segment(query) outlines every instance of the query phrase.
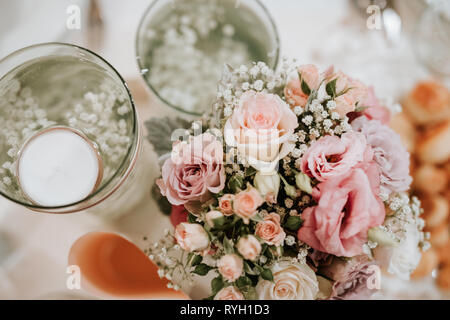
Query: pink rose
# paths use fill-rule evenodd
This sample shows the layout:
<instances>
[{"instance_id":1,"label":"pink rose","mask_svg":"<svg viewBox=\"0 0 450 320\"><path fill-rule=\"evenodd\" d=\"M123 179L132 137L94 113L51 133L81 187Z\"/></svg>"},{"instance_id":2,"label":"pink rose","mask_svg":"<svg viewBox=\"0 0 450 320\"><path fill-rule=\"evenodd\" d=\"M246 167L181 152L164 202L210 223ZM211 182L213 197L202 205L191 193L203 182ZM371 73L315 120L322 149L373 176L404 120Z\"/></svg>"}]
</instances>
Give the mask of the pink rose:
<instances>
[{"instance_id":1,"label":"pink rose","mask_svg":"<svg viewBox=\"0 0 450 320\"><path fill-rule=\"evenodd\" d=\"M260 238L270 245L281 246L286 236L284 231L280 224L281 219L279 215L275 213L271 213L265 217L264 221L260 222L256 225L255 234Z\"/></svg>"},{"instance_id":2,"label":"pink rose","mask_svg":"<svg viewBox=\"0 0 450 320\"><path fill-rule=\"evenodd\" d=\"M336 104L336 112L340 114L342 118L348 113L354 111L357 105L358 105L366 99L367 95L367 87L359 81L351 78L340 71L332 76L330 80L337 79L336 84L336 92L337 96L335 100Z\"/></svg>"},{"instance_id":3,"label":"pink rose","mask_svg":"<svg viewBox=\"0 0 450 320\"><path fill-rule=\"evenodd\" d=\"M313 177L320 181L325 181L340 175L346 174L349 170L360 162L364 160L364 156L367 148L365 137L361 134L352 132L348 132L343 134L340 138L336 136L325 136L313 143L302 158L301 167L301 171L310 177Z\"/></svg>"},{"instance_id":4,"label":"pink rose","mask_svg":"<svg viewBox=\"0 0 450 320\"><path fill-rule=\"evenodd\" d=\"M256 215L258 207L262 205L265 202L256 188L249 186L247 189L242 191L235 195L233 203L233 207L235 214L243 219L245 224L249 224L249 219Z\"/></svg>"},{"instance_id":5,"label":"pink rose","mask_svg":"<svg viewBox=\"0 0 450 320\"><path fill-rule=\"evenodd\" d=\"M217 263L218 271L224 278L230 282L236 281L241 275L243 271L243 261L240 257L235 254L225 254Z\"/></svg>"},{"instance_id":6,"label":"pink rose","mask_svg":"<svg viewBox=\"0 0 450 320\"><path fill-rule=\"evenodd\" d=\"M262 248L260 243L259 242L257 238L252 235L248 235L248 236L240 238L237 244L237 248L239 253L244 257L244 259L250 260L252 261L256 259L260 253Z\"/></svg>"},{"instance_id":7,"label":"pink rose","mask_svg":"<svg viewBox=\"0 0 450 320\"><path fill-rule=\"evenodd\" d=\"M400 136L390 128L377 120L370 120L365 117L359 117L352 122L352 126L355 131L360 132L366 137L367 142L371 147L373 151L373 159L378 166L381 173L381 188L384 193L407 191L412 181L409 171L410 160L409 159L409 154L403 145Z\"/></svg>"},{"instance_id":8,"label":"pink rose","mask_svg":"<svg viewBox=\"0 0 450 320\"><path fill-rule=\"evenodd\" d=\"M245 300L244 296L243 295L239 290L239 289L233 286L229 286L222 289L215 295L214 300Z\"/></svg>"},{"instance_id":9,"label":"pink rose","mask_svg":"<svg viewBox=\"0 0 450 320\"><path fill-rule=\"evenodd\" d=\"M201 225L196 223L192 224L183 222L176 227L174 236L177 242L183 250L190 252L196 251L200 251L205 249L210 245L209 236Z\"/></svg>"},{"instance_id":10,"label":"pink rose","mask_svg":"<svg viewBox=\"0 0 450 320\"><path fill-rule=\"evenodd\" d=\"M334 178L321 183L313 190L313 196L318 203L316 206L305 209L302 215L304 222L298 233L298 238L317 250L338 256L352 257L363 253L363 245L366 241L368 229L382 224L385 217L385 208L383 203L379 198L379 173L377 167L374 163L366 163L352 170L349 174Z\"/></svg>"},{"instance_id":11,"label":"pink rose","mask_svg":"<svg viewBox=\"0 0 450 320\"><path fill-rule=\"evenodd\" d=\"M225 141L228 146L236 147L238 151L253 167L259 171L272 172L275 168L281 158L285 157L295 146L290 140L295 128L298 126L297 117L285 102L278 95L248 91L241 96L239 101L239 105L235 107L232 116L227 120L224 130Z\"/></svg>"},{"instance_id":12,"label":"pink rose","mask_svg":"<svg viewBox=\"0 0 450 320\"><path fill-rule=\"evenodd\" d=\"M222 213L226 216L229 216L233 215L233 207L234 195L230 194L224 194L219 200L219 208Z\"/></svg>"},{"instance_id":13,"label":"pink rose","mask_svg":"<svg viewBox=\"0 0 450 320\"><path fill-rule=\"evenodd\" d=\"M307 103L308 98L310 93L306 93L302 91L301 81L304 81L308 86L310 90L315 90L319 87L320 79L319 72L316 66L312 65L304 65L299 67L298 71L298 75L288 83L284 90L285 97L287 102L292 106L299 106L304 107Z\"/></svg>"},{"instance_id":14,"label":"pink rose","mask_svg":"<svg viewBox=\"0 0 450 320\"><path fill-rule=\"evenodd\" d=\"M225 174L223 164L223 146L213 135L206 133L194 137L188 142L178 142L174 145L170 159L166 160L162 168L162 178L157 181L163 195L166 196L169 202L174 205L179 205L184 204L190 201L204 201L209 195L209 193L218 193L224 188L225 182Z\"/></svg>"},{"instance_id":15,"label":"pink rose","mask_svg":"<svg viewBox=\"0 0 450 320\"><path fill-rule=\"evenodd\" d=\"M175 227L179 224L183 222L187 222L188 213L183 205L176 206L172 205L172 208L170 216L170 220L173 226Z\"/></svg>"}]
</instances>

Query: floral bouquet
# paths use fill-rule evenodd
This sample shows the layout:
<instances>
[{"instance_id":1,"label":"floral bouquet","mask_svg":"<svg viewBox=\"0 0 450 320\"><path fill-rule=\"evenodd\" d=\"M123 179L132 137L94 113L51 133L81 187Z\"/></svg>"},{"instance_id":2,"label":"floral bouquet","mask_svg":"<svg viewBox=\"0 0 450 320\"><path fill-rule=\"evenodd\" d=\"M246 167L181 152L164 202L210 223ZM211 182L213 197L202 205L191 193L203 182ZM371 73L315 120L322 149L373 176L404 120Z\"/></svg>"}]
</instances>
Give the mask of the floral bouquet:
<instances>
[{"instance_id":1,"label":"floral bouquet","mask_svg":"<svg viewBox=\"0 0 450 320\"><path fill-rule=\"evenodd\" d=\"M366 299L380 287L380 270L408 279L420 260L421 252L428 247L419 201L407 193L412 179L409 174L409 156L398 135L388 127L390 112L375 96L373 91L360 82L330 68L321 74L315 65L298 66L285 61L279 71L271 70L262 62L236 69L227 66L218 88L218 94L211 113L182 130L177 130L173 145L162 166L162 177L156 181L161 193L172 206L171 219L176 229L150 248L147 253L160 267L159 274L173 281L176 271L190 281L196 281L194 277L212 275L210 299ZM181 252L181 257L175 259L171 252ZM169 285L178 288L175 282Z\"/></svg>"}]
</instances>

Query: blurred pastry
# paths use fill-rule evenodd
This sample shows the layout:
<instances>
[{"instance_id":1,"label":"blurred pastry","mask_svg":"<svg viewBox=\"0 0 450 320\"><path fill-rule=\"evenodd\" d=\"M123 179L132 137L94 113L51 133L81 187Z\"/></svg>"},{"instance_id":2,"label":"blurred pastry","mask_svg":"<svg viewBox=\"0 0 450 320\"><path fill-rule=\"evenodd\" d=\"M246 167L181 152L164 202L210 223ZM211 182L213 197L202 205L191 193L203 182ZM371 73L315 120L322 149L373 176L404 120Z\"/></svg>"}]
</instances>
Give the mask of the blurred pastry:
<instances>
[{"instance_id":1,"label":"blurred pastry","mask_svg":"<svg viewBox=\"0 0 450 320\"><path fill-rule=\"evenodd\" d=\"M447 186L448 178L445 169L441 169L429 164L425 164L415 169L413 174L414 180L413 185L416 190L430 194L438 193L444 191Z\"/></svg>"},{"instance_id":2,"label":"blurred pastry","mask_svg":"<svg viewBox=\"0 0 450 320\"><path fill-rule=\"evenodd\" d=\"M419 264L415 270L411 275L412 280L413 279L419 279L424 277L430 274L434 269L438 267L439 262L439 258L438 255L435 250L431 249L428 250L422 253L422 256Z\"/></svg>"},{"instance_id":3,"label":"blurred pastry","mask_svg":"<svg viewBox=\"0 0 450 320\"><path fill-rule=\"evenodd\" d=\"M446 290L450 290L450 265L447 265L440 269L438 274L437 283L440 288Z\"/></svg>"},{"instance_id":4,"label":"blurred pastry","mask_svg":"<svg viewBox=\"0 0 450 320\"><path fill-rule=\"evenodd\" d=\"M439 124L432 127L428 128L420 139L416 149L417 156L421 161L425 163L438 164L442 164L446 162L450 157L450 120L446 120L445 122Z\"/></svg>"},{"instance_id":5,"label":"blurred pastry","mask_svg":"<svg viewBox=\"0 0 450 320\"><path fill-rule=\"evenodd\" d=\"M447 243L437 249L438 256L441 264L446 265L450 265L450 241L447 241Z\"/></svg>"},{"instance_id":6,"label":"blurred pastry","mask_svg":"<svg viewBox=\"0 0 450 320\"><path fill-rule=\"evenodd\" d=\"M390 122L390 126L393 130L399 134L403 143L409 152L412 153L414 150L417 133L416 129L411 121L405 113L399 113L392 117Z\"/></svg>"},{"instance_id":7,"label":"blurred pastry","mask_svg":"<svg viewBox=\"0 0 450 320\"><path fill-rule=\"evenodd\" d=\"M450 101L449 92L446 87L439 83L434 81L425 81L417 84L416 86L406 98L403 104L406 112L416 124L422 125L440 121L450 118Z\"/></svg>"},{"instance_id":8,"label":"blurred pastry","mask_svg":"<svg viewBox=\"0 0 450 320\"><path fill-rule=\"evenodd\" d=\"M447 224L442 224L442 225L432 228L431 229L428 225L426 230L430 232L430 242L433 247L439 247L443 246L448 242L450 238L449 233L449 228Z\"/></svg>"},{"instance_id":9,"label":"blurred pastry","mask_svg":"<svg viewBox=\"0 0 450 320\"><path fill-rule=\"evenodd\" d=\"M440 195L434 195L432 196L426 196L422 198L422 207L424 210L423 218L426 222L426 226L430 228L435 228L446 224L449 213L449 205L446 198Z\"/></svg>"}]
</instances>

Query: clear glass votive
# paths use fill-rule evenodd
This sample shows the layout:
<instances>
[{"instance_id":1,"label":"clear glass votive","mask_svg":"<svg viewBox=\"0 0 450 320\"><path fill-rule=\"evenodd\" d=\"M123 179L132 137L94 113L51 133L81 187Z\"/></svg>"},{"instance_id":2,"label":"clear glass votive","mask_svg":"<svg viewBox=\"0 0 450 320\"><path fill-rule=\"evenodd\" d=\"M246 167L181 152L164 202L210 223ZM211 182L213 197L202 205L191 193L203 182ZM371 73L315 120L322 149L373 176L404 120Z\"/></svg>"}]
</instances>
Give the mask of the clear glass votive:
<instances>
[{"instance_id":1,"label":"clear glass votive","mask_svg":"<svg viewBox=\"0 0 450 320\"><path fill-rule=\"evenodd\" d=\"M137 61L141 74L153 93L166 105L188 114L198 116L209 110L217 92L217 82L220 78L225 64L235 67L252 62L264 61L270 68L276 68L279 58L279 37L273 20L264 6L257 0L155 0L145 12L139 26L136 39L136 49Z\"/></svg>"},{"instance_id":2,"label":"clear glass votive","mask_svg":"<svg viewBox=\"0 0 450 320\"><path fill-rule=\"evenodd\" d=\"M439 75L448 76L450 75L450 5L446 4L443 2L441 7L437 5L433 6L431 5L425 10L417 23L415 35L412 40L418 58L433 72Z\"/></svg>"},{"instance_id":3,"label":"clear glass votive","mask_svg":"<svg viewBox=\"0 0 450 320\"><path fill-rule=\"evenodd\" d=\"M147 170L146 164L136 165L142 161L142 134L133 100L125 82L111 65L93 52L77 46L60 43L46 43L23 48L0 60L0 194L5 197L32 210L50 213L68 213L88 209L111 217L127 212L149 191L149 186L143 185ZM33 167L33 157L24 168L23 157L31 152L29 144L43 136L56 133L73 134L72 139L79 138L78 145L86 151L91 150L98 163L90 177L95 183L86 195L78 194L77 184L84 181L77 181L78 177L73 177L74 168L65 166L66 162L77 166L77 160L90 160L74 153L64 140L42 140L33 148L41 147L43 155L40 159L39 149L33 151L33 156L37 158ZM29 195L44 190L54 190L50 195L42 194L59 205L52 205ZM77 199L71 203L58 203L58 199L63 193L68 194L70 199ZM51 164L56 170L50 172L51 176L40 177L43 171L48 170ZM67 148L67 154L63 153L61 159L52 158L53 153L63 152ZM133 193L133 197L120 201L122 196ZM25 181L29 191L31 187L33 192L23 192ZM64 183L56 188L49 183L60 183ZM84 174L84 166L79 171ZM68 176L65 184L64 174ZM66 144L58 145L58 141Z\"/></svg>"}]
</instances>

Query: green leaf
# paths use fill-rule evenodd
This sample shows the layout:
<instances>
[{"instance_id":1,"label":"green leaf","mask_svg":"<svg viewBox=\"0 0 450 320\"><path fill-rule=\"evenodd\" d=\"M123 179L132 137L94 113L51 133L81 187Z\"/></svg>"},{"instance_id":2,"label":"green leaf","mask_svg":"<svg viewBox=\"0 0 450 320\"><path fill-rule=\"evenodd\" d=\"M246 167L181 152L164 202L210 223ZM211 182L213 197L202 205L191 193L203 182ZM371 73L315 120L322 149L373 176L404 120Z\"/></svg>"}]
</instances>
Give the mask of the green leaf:
<instances>
[{"instance_id":1,"label":"green leaf","mask_svg":"<svg viewBox=\"0 0 450 320\"><path fill-rule=\"evenodd\" d=\"M242 292L246 300L257 300L257 293L255 288L254 287L250 287L244 292Z\"/></svg>"},{"instance_id":2,"label":"green leaf","mask_svg":"<svg viewBox=\"0 0 450 320\"><path fill-rule=\"evenodd\" d=\"M152 118L145 122L145 124L148 133L147 138L153 146L156 153L160 156L171 152L173 143L172 139L172 134L176 130L180 130L180 139L182 131L191 127L191 123L188 121L178 117L174 118L164 117L166 118Z\"/></svg>"},{"instance_id":3,"label":"green leaf","mask_svg":"<svg viewBox=\"0 0 450 320\"><path fill-rule=\"evenodd\" d=\"M214 295L218 292L224 287L224 283L223 279L221 275L219 275L219 276L213 279L212 278L211 285L212 292Z\"/></svg>"},{"instance_id":4,"label":"green leaf","mask_svg":"<svg viewBox=\"0 0 450 320\"><path fill-rule=\"evenodd\" d=\"M260 272L255 272L247 261L244 261L244 269L245 273L252 275L258 275L259 273Z\"/></svg>"},{"instance_id":5,"label":"green leaf","mask_svg":"<svg viewBox=\"0 0 450 320\"><path fill-rule=\"evenodd\" d=\"M197 274L201 276L204 276L208 274L211 269L213 269L213 268L203 263L197 265L194 270L193 273Z\"/></svg>"},{"instance_id":6,"label":"green leaf","mask_svg":"<svg viewBox=\"0 0 450 320\"><path fill-rule=\"evenodd\" d=\"M337 78L334 79L326 84L326 91L329 96L334 97L336 96L336 88Z\"/></svg>"},{"instance_id":7,"label":"green leaf","mask_svg":"<svg viewBox=\"0 0 450 320\"><path fill-rule=\"evenodd\" d=\"M230 189L232 193L236 193L243 189L244 183L244 181L242 176L236 174L230 178L227 185L229 189Z\"/></svg>"},{"instance_id":8,"label":"green leaf","mask_svg":"<svg viewBox=\"0 0 450 320\"><path fill-rule=\"evenodd\" d=\"M190 213L188 215L188 222L191 223L197 223L197 217L193 215Z\"/></svg>"},{"instance_id":9,"label":"green leaf","mask_svg":"<svg viewBox=\"0 0 450 320\"><path fill-rule=\"evenodd\" d=\"M303 222L301 218L297 216L289 216L283 226L287 229L292 231L296 231L299 229Z\"/></svg>"},{"instance_id":10,"label":"green leaf","mask_svg":"<svg viewBox=\"0 0 450 320\"><path fill-rule=\"evenodd\" d=\"M301 82L301 88L304 94L305 93L306 95L310 95L311 94L311 90L307 83L303 80Z\"/></svg>"},{"instance_id":11,"label":"green leaf","mask_svg":"<svg viewBox=\"0 0 450 320\"><path fill-rule=\"evenodd\" d=\"M194 256L191 261L191 266L193 266L193 267L198 265L202 262L203 258L201 255L194 255Z\"/></svg>"},{"instance_id":12,"label":"green leaf","mask_svg":"<svg viewBox=\"0 0 450 320\"><path fill-rule=\"evenodd\" d=\"M226 219L223 215L222 217L221 217L214 219L213 220L214 228L219 228L219 229L223 227L225 224L227 220Z\"/></svg>"},{"instance_id":13,"label":"green leaf","mask_svg":"<svg viewBox=\"0 0 450 320\"><path fill-rule=\"evenodd\" d=\"M248 286L251 286L252 284L252 283L251 279L245 276L241 276L236 282L236 286L240 289L242 289Z\"/></svg>"},{"instance_id":14,"label":"green leaf","mask_svg":"<svg viewBox=\"0 0 450 320\"><path fill-rule=\"evenodd\" d=\"M257 222L261 222L265 220L264 219L259 211L257 214L250 218L250 220Z\"/></svg>"},{"instance_id":15,"label":"green leaf","mask_svg":"<svg viewBox=\"0 0 450 320\"><path fill-rule=\"evenodd\" d=\"M261 276L264 280L273 281L273 275L270 269L263 269L263 270L260 275L261 275Z\"/></svg>"},{"instance_id":16,"label":"green leaf","mask_svg":"<svg viewBox=\"0 0 450 320\"><path fill-rule=\"evenodd\" d=\"M227 254L233 254L234 252L234 246L231 240L230 240L225 236L223 240L223 246Z\"/></svg>"},{"instance_id":17,"label":"green leaf","mask_svg":"<svg viewBox=\"0 0 450 320\"><path fill-rule=\"evenodd\" d=\"M256 174L257 172L257 170L251 166L250 166L245 169L245 178L247 178L251 176Z\"/></svg>"}]
</instances>

